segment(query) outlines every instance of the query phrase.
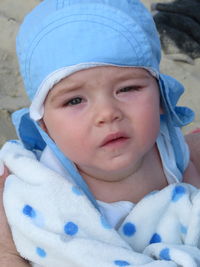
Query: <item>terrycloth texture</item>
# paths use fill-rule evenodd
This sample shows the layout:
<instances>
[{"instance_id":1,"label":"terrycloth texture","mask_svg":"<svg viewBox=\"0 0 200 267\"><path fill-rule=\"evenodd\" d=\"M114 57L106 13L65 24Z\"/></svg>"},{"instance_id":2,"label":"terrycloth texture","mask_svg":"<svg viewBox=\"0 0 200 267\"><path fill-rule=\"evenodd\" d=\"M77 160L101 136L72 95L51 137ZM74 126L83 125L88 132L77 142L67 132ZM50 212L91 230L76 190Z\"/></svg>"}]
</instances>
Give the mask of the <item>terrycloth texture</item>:
<instances>
[{"instance_id":1,"label":"terrycloth texture","mask_svg":"<svg viewBox=\"0 0 200 267\"><path fill-rule=\"evenodd\" d=\"M58 266L89 267L140 266L151 267L160 266L173 267L177 266L192 267L200 266L199 238L200 234L200 191L188 184L173 184L160 191L149 194L136 205L121 225L118 232L110 227L108 223L79 189L61 176L47 168L37 161L33 153L25 149L18 143L6 143L1 151L1 158L13 174L7 179L4 194L4 204L9 223L11 227L15 243L21 255L33 262L33 266L44 266L53 267Z\"/></svg>"}]
</instances>

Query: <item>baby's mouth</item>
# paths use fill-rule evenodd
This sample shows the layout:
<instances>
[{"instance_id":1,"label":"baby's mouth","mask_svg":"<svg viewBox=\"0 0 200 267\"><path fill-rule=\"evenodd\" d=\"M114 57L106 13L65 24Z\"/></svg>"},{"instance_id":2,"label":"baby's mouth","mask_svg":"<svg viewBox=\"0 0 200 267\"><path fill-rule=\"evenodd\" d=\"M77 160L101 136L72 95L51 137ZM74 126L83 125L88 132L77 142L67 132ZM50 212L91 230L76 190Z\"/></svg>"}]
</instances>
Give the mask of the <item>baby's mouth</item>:
<instances>
[{"instance_id":1,"label":"baby's mouth","mask_svg":"<svg viewBox=\"0 0 200 267\"><path fill-rule=\"evenodd\" d=\"M123 142L127 140L128 139L130 138L125 134L121 132L116 132L118 133L112 133L107 136L106 137L103 141L101 145L101 147L105 147L106 146L118 144Z\"/></svg>"}]
</instances>

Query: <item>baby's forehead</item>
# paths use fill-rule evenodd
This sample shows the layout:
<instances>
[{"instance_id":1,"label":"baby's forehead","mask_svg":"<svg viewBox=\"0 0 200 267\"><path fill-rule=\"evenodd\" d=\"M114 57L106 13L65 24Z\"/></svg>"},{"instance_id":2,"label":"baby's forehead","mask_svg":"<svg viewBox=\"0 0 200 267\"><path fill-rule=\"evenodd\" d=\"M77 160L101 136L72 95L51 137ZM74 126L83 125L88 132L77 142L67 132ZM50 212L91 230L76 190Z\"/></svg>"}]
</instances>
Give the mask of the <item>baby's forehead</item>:
<instances>
[{"instance_id":1,"label":"baby's forehead","mask_svg":"<svg viewBox=\"0 0 200 267\"><path fill-rule=\"evenodd\" d=\"M136 79L138 80L155 78L150 74L150 72L143 68L134 67L130 67L108 66L97 66L99 67L95 67L82 70L75 72L64 78L53 86L50 91L56 91L65 89L69 88L70 89L82 87L86 85L97 83L112 83L122 82L128 80L132 80Z\"/></svg>"}]
</instances>

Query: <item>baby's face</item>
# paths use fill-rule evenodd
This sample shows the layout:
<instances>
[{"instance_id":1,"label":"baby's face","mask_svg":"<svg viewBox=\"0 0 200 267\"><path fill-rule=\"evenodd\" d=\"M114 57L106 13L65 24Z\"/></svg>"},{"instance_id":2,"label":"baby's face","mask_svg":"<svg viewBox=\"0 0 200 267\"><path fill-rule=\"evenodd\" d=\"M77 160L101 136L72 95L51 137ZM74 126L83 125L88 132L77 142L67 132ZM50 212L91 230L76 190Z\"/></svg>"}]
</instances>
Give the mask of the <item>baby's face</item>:
<instances>
[{"instance_id":1,"label":"baby's face","mask_svg":"<svg viewBox=\"0 0 200 267\"><path fill-rule=\"evenodd\" d=\"M59 82L49 93L45 102L44 109L43 126L48 133L65 155L71 159L78 167L81 173L84 173L100 179L106 179L113 181L120 179L121 175L137 171L148 152L153 149L159 130L160 113L159 90L156 81L145 69L108 66L103 66L80 71L73 74Z\"/></svg>"}]
</instances>

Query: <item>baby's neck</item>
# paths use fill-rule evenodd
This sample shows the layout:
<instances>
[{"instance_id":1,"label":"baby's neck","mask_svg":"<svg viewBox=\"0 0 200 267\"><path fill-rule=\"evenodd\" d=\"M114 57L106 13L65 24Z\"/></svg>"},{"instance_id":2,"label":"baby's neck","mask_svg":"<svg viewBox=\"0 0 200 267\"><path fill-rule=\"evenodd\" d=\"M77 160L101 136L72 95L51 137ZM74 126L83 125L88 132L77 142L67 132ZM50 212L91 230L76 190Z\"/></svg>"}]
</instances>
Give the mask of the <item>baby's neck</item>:
<instances>
[{"instance_id":1,"label":"baby's neck","mask_svg":"<svg viewBox=\"0 0 200 267\"><path fill-rule=\"evenodd\" d=\"M140 169L134 173L113 182L97 179L81 171L81 173L91 190L97 200L100 200L106 202L126 201L130 201L136 203L141 199L147 194L155 190L159 190L163 188L167 185L167 181L163 171L162 165L156 145L151 151L148 156L144 161Z\"/></svg>"}]
</instances>

